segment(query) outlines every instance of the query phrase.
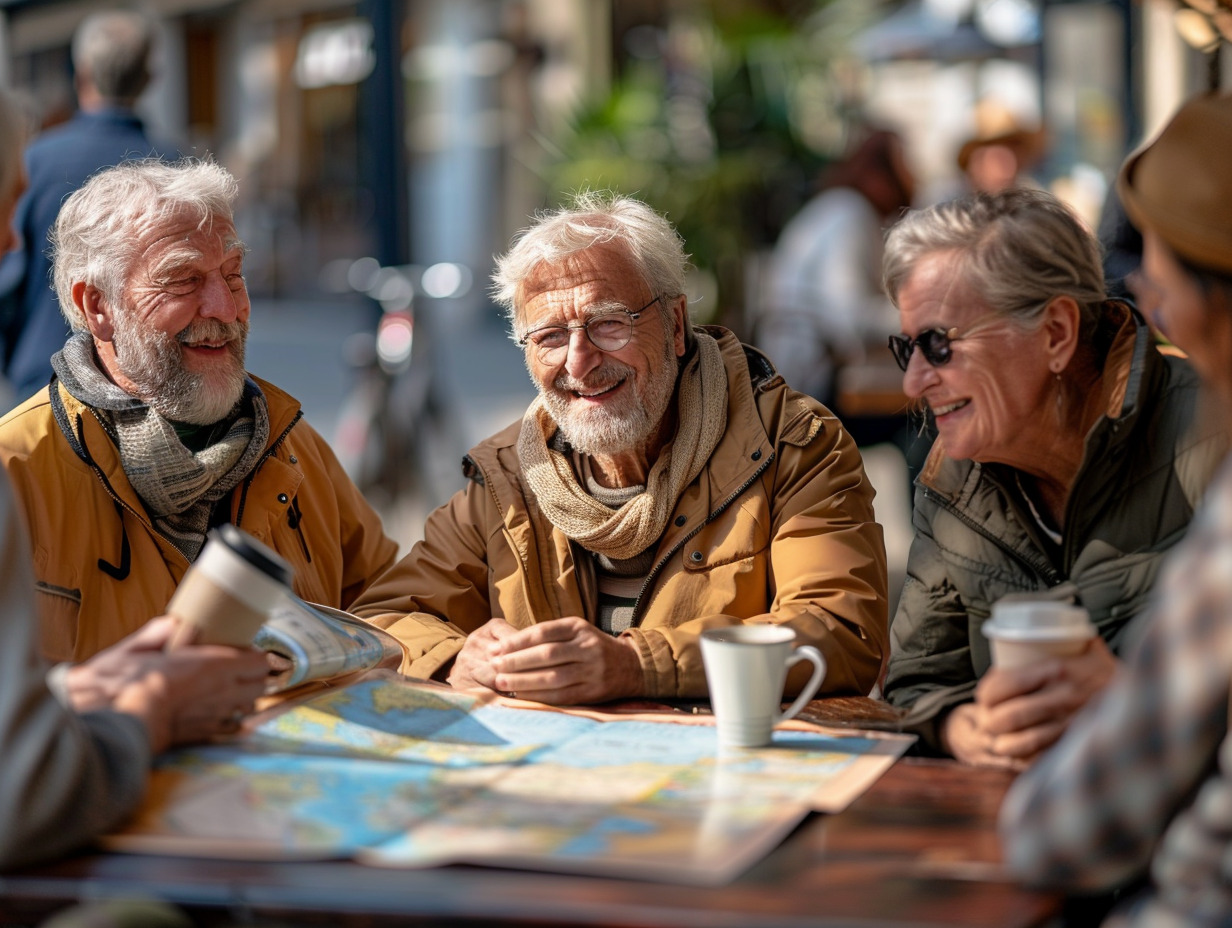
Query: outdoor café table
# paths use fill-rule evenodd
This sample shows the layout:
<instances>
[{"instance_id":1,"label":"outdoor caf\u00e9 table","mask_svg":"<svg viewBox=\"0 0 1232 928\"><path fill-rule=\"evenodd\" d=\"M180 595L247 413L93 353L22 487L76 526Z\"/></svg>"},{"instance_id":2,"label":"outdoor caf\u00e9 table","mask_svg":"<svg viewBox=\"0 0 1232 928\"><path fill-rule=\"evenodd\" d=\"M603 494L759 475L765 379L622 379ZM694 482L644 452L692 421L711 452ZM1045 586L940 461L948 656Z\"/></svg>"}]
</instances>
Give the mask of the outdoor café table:
<instances>
[{"instance_id":1,"label":"outdoor caf\u00e9 table","mask_svg":"<svg viewBox=\"0 0 1232 928\"><path fill-rule=\"evenodd\" d=\"M636 926L640 928L838 926L999 926L1019 928L1046 924L1061 911L1061 897L1022 889L1001 874L995 822L998 805L1013 775L999 770L965 767L949 761L904 758L847 809L836 815L811 815L774 852L729 884L716 888L465 866L421 870L383 869L347 862L260 862L94 853L0 876L0 926L35 924L69 903L121 897L161 898L185 908L198 924L316 924L368 926L420 924ZM893 710L869 699L821 699L810 704L805 714L813 721L857 727L894 727Z\"/></svg>"}]
</instances>

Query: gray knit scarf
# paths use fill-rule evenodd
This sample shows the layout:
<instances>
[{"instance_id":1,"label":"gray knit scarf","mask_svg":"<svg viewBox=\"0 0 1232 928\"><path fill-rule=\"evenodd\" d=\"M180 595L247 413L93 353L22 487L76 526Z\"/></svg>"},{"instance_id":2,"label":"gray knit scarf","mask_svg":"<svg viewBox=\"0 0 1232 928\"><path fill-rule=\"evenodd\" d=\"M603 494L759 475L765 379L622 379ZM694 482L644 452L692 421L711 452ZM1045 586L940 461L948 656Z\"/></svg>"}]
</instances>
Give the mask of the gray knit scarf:
<instances>
[{"instance_id":1,"label":"gray knit scarf","mask_svg":"<svg viewBox=\"0 0 1232 928\"><path fill-rule=\"evenodd\" d=\"M195 453L183 444L171 422L111 382L98 367L90 335L76 332L52 359L52 365L69 394L92 408L118 447L121 464L132 487L143 502L157 530L192 561L201 550L215 504L233 490L254 469L269 439L269 417L264 395L250 378L232 414L213 426L215 437L205 448Z\"/></svg>"},{"instance_id":2,"label":"gray knit scarf","mask_svg":"<svg viewBox=\"0 0 1232 928\"><path fill-rule=\"evenodd\" d=\"M682 370L677 390L678 429L673 440L664 448L648 474L645 491L613 511L586 491L579 483L567 454L549 445L558 428L540 397L535 399L524 416L517 446L525 480L546 518L560 531L587 550L620 560L633 557L658 540L679 497L706 464L727 427L727 388L726 373L717 341L707 333L696 332L696 357Z\"/></svg>"}]
</instances>

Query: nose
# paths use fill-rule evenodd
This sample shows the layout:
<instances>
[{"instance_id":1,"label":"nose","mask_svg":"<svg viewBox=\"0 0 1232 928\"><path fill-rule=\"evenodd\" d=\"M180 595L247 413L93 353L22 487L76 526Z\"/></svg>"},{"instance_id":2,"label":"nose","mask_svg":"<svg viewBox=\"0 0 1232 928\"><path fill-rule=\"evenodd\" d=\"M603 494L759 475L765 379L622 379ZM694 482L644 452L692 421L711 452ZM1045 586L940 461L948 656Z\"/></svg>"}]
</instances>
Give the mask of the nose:
<instances>
[{"instance_id":1,"label":"nose","mask_svg":"<svg viewBox=\"0 0 1232 928\"><path fill-rule=\"evenodd\" d=\"M238 292L232 289L222 271L214 271L208 274L201 292L200 316L204 318L212 318L226 323L246 318L248 305L245 291L242 287Z\"/></svg>"},{"instance_id":2,"label":"nose","mask_svg":"<svg viewBox=\"0 0 1232 928\"><path fill-rule=\"evenodd\" d=\"M917 349L911 354L906 371L903 376L903 391L910 399L920 399L928 388L938 381L937 369L928 363L922 352Z\"/></svg>"},{"instance_id":3,"label":"nose","mask_svg":"<svg viewBox=\"0 0 1232 928\"><path fill-rule=\"evenodd\" d=\"M579 380L598 366L601 362L601 351L592 344L584 329L577 328L570 331L570 338L565 361L565 369L572 378Z\"/></svg>"}]
</instances>

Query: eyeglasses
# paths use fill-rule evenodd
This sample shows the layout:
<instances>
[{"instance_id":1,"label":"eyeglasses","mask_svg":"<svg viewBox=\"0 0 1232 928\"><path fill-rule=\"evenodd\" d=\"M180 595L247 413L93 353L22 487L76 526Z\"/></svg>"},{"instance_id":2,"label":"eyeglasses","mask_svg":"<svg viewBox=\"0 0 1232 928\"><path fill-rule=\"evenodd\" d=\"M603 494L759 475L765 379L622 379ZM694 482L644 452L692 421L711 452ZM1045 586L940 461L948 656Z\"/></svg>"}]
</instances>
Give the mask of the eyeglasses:
<instances>
[{"instance_id":1,"label":"eyeglasses","mask_svg":"<svg viewBox=\"0 0 1232 928\"><path fill-rule=\"evenodd\" d=\"M952 327L947 330L939 328L929 329L912 338L902 334L889 336L888 346L901 370L906 371L915 348L919 348L927 362L934 367L943 366L952 359L952 342L959 340L958 327Z\"/></svg>"},{"instance_id":2,"label":"eyeglasses","mask_svg":"<svg viewBox=\"0 0 1232 928\"><path fill-rule=\"evenodd\" d=\"M626 346L632 338L635 323L646 310L663 298L659 294L638 310L631 312L624 310L597 315L585 321L566 325L549 325L531 331L516 339L516 344L522 347L530 346L541 360L550 361L559 360L567 351L573 330L582 329L592 345L602 351L609 352L616 351Z\"/></svg>"}]
</instances>

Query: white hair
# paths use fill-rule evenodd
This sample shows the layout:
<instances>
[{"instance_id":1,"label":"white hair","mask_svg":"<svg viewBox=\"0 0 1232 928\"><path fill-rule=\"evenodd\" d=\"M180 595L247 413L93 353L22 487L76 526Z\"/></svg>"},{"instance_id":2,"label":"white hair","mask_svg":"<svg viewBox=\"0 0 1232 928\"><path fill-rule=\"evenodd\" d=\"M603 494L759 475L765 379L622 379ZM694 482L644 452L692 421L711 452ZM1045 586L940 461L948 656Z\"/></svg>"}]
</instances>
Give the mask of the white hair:
<instances>
[{"instance_id":1,"label":"white hair","mask_svg":"<svg viewBox=\"0 0 1232 928\"><path fill-rule=\"evenodd\" d=\"M521 231L506 254L497 258L491 294L505 309L515 331L520 319L525 279L543 262L555 262L596 245L614 243L622 244L652 292L668 301L685 294L688 259L682 239L667 219L643 202L611 191L584 191L575 195L569 206L538 214L531 226ZM692 335L686 313L687 337Z\"/></svg>"},{"instance_id":2,"label":"white hair","mask_svg":"<svg viewBox=\"0 0 1232 928\"><path fill-rule=\"evenodd\" d=\"M97 173L63 203L52 232L53 280L64 316L74 330L86 330L85 322L74 303L71 290L77 281L96 287L111 304L120 301L137 252L138 226L156 225L170 217L184 214L195 215L203 227L217 220L233 222L233 207L239 184L227 170L211 161L187 159L171 163L152 159L125 162Z\"/></svg>"}]
</instances>

